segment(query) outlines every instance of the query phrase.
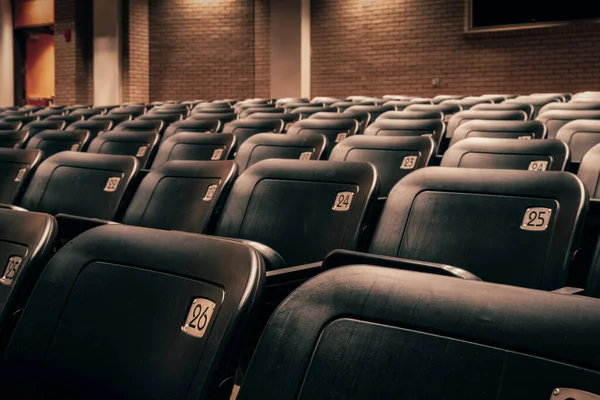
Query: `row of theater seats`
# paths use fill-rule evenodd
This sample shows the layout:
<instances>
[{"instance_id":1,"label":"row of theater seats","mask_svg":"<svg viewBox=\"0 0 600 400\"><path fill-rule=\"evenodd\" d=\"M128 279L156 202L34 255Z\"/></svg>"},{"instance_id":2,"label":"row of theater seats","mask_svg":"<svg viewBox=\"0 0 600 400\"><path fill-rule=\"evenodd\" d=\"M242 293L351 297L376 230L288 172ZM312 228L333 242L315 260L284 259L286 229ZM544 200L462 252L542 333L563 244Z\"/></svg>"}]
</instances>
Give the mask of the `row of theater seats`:
<instances>
[{"instance_id":1,"label":"row of theater seats","mask_svg":"<svg viewBox=\"0 0 600 400\"><path fill-rule=\"evenodd\" d=\"M488 145L482 165L470 158L468 168L428 167L418 157L429 149L428 159L433 159L435 144L429 137L383 137L360 135L339 141L326 161L302 161L265 158L286 158L281 146L299 160L307 150L290 142L323 136L258 134L247 139L236 151L241 175L232 161L167 161L143 174L137 157L67 152L52 155L21 180L23 195L10 209L0 210L0 248L7 263L0 323L3 359L0 381L6 393L14 397L157 398L228 398L236 370L245 371L239 399L331 398L585 398L580 391L600 393L600 363L597 359L598 301L585 296L598 296L597 230L593 232L594 208L581 181L571 173L490 170L489 163L519 169L544 156L562 166L557 146L539 150L550 141L471 139ZM398 170L407 175L382 196L383 176ZM426 149L404 154L395 154L393 145L419 141ZM252 166L241 167L245 145L254 156ZM505 161L502 146L521 149ZM249 367L247 358L266 324ZM363 161L388 159L393 168ZM316 277L289 296L289 291L317 273ZM276 145L264 145L260 140L284 140ZM266 325L267 316L286 297ZM456 144L444 156L442 163L447 162ZM14 181L22 168L8 174ZM207 236L165 230L201 232ZM15 155L26 150L5 150Z\"/></svg>"}]
</instances>

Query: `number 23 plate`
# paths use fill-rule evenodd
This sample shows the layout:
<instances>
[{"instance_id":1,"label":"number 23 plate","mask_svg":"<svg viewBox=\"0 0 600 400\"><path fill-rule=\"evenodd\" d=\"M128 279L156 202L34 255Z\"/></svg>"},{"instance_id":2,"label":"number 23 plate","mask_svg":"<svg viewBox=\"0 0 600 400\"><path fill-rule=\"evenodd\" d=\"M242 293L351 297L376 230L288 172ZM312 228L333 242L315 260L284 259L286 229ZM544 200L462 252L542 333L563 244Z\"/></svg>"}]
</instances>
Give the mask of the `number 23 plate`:
<instances>
[{"instance_id":1,"label":"number 23 plate","mask_svg":"<svg viewBox=\"0 0 600 400\"><path fill-rule=\"evenodd\" d=\"M540 207L535 207L533 208L528 208L525 212L521 226L521 229L531 231L545 231L548 227L551 217L552 213L552 209L548 208Z\"/></svg>"}]
</instances>

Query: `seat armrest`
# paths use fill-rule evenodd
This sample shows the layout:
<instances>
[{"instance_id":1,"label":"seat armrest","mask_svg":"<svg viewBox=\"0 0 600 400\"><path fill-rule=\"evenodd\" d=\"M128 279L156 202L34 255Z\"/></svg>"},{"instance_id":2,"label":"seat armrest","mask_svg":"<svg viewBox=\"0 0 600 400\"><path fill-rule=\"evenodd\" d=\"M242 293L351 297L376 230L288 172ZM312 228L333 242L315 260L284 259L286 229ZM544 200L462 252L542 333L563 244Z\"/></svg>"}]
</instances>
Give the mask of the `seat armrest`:
<instances>
[{"instance_id":1,"label":"seat armrest","mask_svg":"<svg viewBox=\"0 0 600 400\"><path fill-rule=\"evenodd\" d=\"M352 265L369 265L387 267L446 276L470 280L480 281L481 279L469 272L455 267L442 264L390 257L346 250L334 250L327 255L323 262L322 269L327 270L341 266Z\"/></svg>"},{"instance_id":2,"label":"seat armrest","mask_svg":"<svg viewBox=\"0 0 600 400\"><path fill-rule=\"evenodd\" d=\"M267 272L267 286L274 286L282 284L286 284L299 281L303 282L313 277L322 272L322 262L316 262L314 263L306 264Z\"/></svg>"},{"instance_id":3,"label":"seat armrest","mask_svg":"<svg viewBox=\"0 0 600 400\"><path fill-rule=\"evenodd\" d=\"M551 291L554 293L568 295L584 295L585 290L583 288L571 287L564 287Z\"/></svg>"},{"instance_id":4,"label":"seat armrest","mask_svg":"<svg viewBox=\"0 0 600 400\"><path fill-rule=\"evenodd\" d=\"M223 238L225 239L242 243L248 245L258 252L262 257L265 263L266 271L273 271L287 268L285 261L278 252L267 246L258 242L243 239L229 238Z\"/></svg>"},{"instance_id":5,"label":"seat armrest","mask_svg":"<svg viewBox=\"0 0 600 400\"><path fill-rule=\"evenodd\" d=\"M55 217L58 223L58 233L60 242L64 244L79 235L87 231L97 227L109 224L116 224L115 222L99 219L82 217L68 214L57 214Z\"/></svg>"}]
</instances>

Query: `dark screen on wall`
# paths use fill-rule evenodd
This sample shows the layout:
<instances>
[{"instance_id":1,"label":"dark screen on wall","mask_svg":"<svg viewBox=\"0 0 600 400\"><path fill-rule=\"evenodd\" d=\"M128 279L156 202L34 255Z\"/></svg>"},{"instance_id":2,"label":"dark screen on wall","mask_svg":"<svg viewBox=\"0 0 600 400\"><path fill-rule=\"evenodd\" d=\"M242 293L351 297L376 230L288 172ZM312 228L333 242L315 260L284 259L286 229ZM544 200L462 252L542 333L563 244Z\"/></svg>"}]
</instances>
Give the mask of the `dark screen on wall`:
<instances>
[{"instance_id":1,"label":"dark screen on wall","mask_svg":"<svg viewBox=\"0 0 600 400\"><path fill-rule=\"evenodd\" d=\"M574 0L562 1L558 0L554 1L546 0L472 0L472 28L508 25L553 22L600 18L600 0Z\"/></svg>"}]
</instances>

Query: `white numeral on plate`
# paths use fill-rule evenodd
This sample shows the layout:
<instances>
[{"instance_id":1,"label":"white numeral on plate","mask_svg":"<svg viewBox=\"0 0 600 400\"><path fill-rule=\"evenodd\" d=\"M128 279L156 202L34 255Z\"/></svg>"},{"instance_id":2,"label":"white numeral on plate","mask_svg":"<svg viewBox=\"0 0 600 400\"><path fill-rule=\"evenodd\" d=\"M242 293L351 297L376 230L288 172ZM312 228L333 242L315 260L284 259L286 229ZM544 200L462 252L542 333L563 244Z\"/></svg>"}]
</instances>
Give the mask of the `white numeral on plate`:
<instances>
[{"instance_id":1,"label":"white numeral on plate","mask_svg":"<svg viewBox=\"0 0 600 400\"><path fill-rule=\"evenodd\" d=\"M203 199L205 201L210 201L213 199L216 192L218 186L217 184L213 184L213 185L208 186L206 193Z\"/></svg>"},{"instance_id":2,"label":"white numeral on plate","mask_svg":"<svg viewBox=\"0 0 600 400\"><path fill-rule=\"evenodd\" d=\"M13 180L16 182L21 182L27 170L26 168L23 168L19 170L15 179Z\"/></svg>"},{"instance_id":3,"label":"white numeral on plate","mask_svg":"<svg viewBox=\"0 0 600 400\"><path fill-rule=\"evenodd\" d=\"M11 285L17 273L19 268L22 261L22 258L18 256L10 257L4 273L1 279L0 278L0 283L9 286Z\"/></svg>"},{"instance_id":4,"label":"white numeral on plate","mask_svg":"<svg viewBox=\"0 0 600 400\"><path fill-rule=\"evenodd\" d=\"M335 211L349 211L354 196L354 192L339 192L336 196L334 204L332 208Z\"/></svg>"},{"instance_id":5,"label":"white numeral on plate","mask_svg":"<svg viewBox=\"0 0 600 400\"><path fill-rule=\"evenodd\" d=\"M533 138L530 136L519 136L518 139L521 140L530 140Z\"/></svg>"},{"instance_id":6,"label":"white numeral on plate","mask_svg":"<svg viewBox=\"0 0 600 400\"><path fill-rule=\"evenodd\" d=\"M121 179L120 177L112 177L107 180L106 185L104 189L105 192L115 192L117 189Z\"/></svg>"},{"instance_id":7,"label":"white numeral on plate","mask_svg":"<svg viewBox=\"0 0 600 400\"><path fill-rule=\"evenodd\" d=\"M345 139L347 137L347 133L339 133L336 137L335 143L338 143Z\"/></svg>"},{"instance_id":8,"label":"white numeral on plate","mask_svg":"<svg viewBox=\"0 0 600 400\"><path fill-rule=\"evenodd\" d=\"M405 156L400 167L402 169L413 169L415 168L418 157L419 156Z\"/></svg>"},{"instance_id":9,"label":"white numeral on plate","mask_svg":"<svg viewBox=\"0 0 600 400\"><path fill-rule=\"evenodd\" d=\"M208 299L200 298L193 299L193 301L188 313L184 326L181 327L182 331L191 336L199 338L202 338L206 332L214 311L216 304Z\"/></svg>"},{"instance_id":10,"label":"white numeral on plate","mask_svg":"<svg viewBox=\"0 0 600 400\"><path fill-rule=\"evenodd\" d=\"M211 157L211 160L220 160L222 156L223 152L223 149L215 149Z\"/></svg>"},{"instance_id":11,"label":"white numeral on plate","mask_svg":"<svg viewBox=\"0 0 600 400\"><path fill-rule=\"evenodd\" d=\"M136 157L141 158L139 157L144 157L148 148L148 146L140 146L136 154Z\"/></svg>"},{"instance_id":12,"label":"white numeral on plate","mask_svg":"<svg viewBox=\"0 0 600 400\"><path fill-rule=\"evenodd\" d=\"M548 166L548 161L533 161L529 163L528 170L530 171L546 171Z\"/></svg>"},{"instance_id":13,"label":"white numeral on plate","mask_svg":"<svg viewBox=\"0 0 600 400\"><path fill-rule=\"evenodd\" d=\"M311 152L302 152L299 159L305 161L306 161L310 160L313 153Z\"/></svg>"},{"instance_id":14,"label":"white numeral on plate","mask_svg":"<svg viewBox=\"0 0 600 400\"><path fill-rule=\"evenodd\" d=\"M552 214L552 210L548 208L538 207L528 208L525 212L521 226L521 229L531 231L543 231L547 229L550 222L550 219Z\"/></svg>"}]
</instances>

